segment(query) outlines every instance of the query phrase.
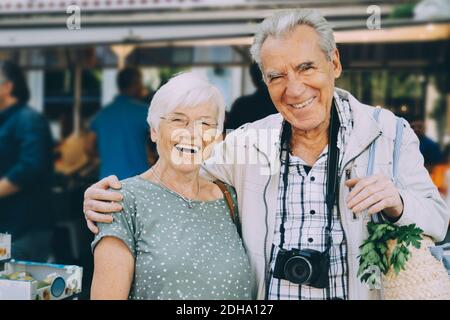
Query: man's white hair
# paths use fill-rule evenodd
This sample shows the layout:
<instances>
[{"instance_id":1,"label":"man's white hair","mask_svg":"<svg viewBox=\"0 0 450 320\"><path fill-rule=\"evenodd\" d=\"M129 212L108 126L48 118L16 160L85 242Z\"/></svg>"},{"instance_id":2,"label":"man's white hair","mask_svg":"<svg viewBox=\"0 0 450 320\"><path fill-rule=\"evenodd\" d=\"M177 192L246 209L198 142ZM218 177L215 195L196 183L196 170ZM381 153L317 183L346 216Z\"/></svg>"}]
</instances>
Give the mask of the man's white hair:
<instances>
[{"instance_id":1,"label":"man's white hair","mask_svg":"<svg viewBox=\"0 0 450 320\"><path fill-rule=\"evenodd\" d=\"M307 25L313 28L317 33L319 37L319 46L325 54L327 59L331 60L333 52L336 47L333 31L329 23L318 11L309 9L297 9L293 10L285 10L278 12L264 20L259 26L254 38L254 42L250 50L253 59L259 66L262 71L261 50L264 41L270 36L277 38L282 37L290 33L299 25Z\"/></svg>"},{"instance_id":2,"label":"man's white hair","mask_svg":"<svg viewBox=\"0 0 450 320\"><path fill-rule=\"evenodd\" d=\"M152 99L148 113L147 121L151 128L158 130L161 117L163 117L169 114L179 107L195 107L208 102L217 108L217 119L218 129L221 133L224 125L225 113L225 103L222 95L218 89L207 81L204 77L192 72L178 73L173 77L156 92Z\"/></svg>"}]
</instances>

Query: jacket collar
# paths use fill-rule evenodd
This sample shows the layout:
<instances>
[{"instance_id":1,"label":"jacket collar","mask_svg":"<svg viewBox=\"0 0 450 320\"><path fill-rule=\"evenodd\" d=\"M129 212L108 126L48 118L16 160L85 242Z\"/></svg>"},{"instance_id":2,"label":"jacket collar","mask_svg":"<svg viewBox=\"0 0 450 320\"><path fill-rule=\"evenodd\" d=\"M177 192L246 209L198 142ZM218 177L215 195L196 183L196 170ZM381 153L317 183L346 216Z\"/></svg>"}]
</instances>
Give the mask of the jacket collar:
<instances>
[{"instance_id":1,"label":"jacket collar","mask_svg":"<svg viewBox=\"0 0 450 320\"><path fill-rule=\"evenodd\" d=\"M344 168L348 162L355 158L367 148L376 138L382 134L382 130L376 120L372 116L371 107L360 102L352 95L348 92L342 89L336 88L338 95L348 100L350 105L353 119L353 128L345 149L342 168Z\"/></svg>"},{"instance_id":2,"label":"jacket collar","mask_svg":"<svg viewBox=\"0 0 450 320\"><path fill-rule=\"evenodd\" d=\"M335 88L335 92L342 98L348 100L350 105L353 121L353 127L352 132L345 148L344 158L342 163L344 168L347 163L356 157L366 149L378 136L382 134L382 130L377 122L373 117L371 112L372 108L369 106L361 103L352 95L348 92L339 88ZM270 128L272 132L268 143L260 143L256 146L259 151L264 153L268 158L272 166L279 164L279 155L281 151L280 136L284 118L278 112L278 114L270 116L270 121L260 123L266 128ZM273 152L272 148L276 148L277 152Z\"/></svg>"}]
</instances>

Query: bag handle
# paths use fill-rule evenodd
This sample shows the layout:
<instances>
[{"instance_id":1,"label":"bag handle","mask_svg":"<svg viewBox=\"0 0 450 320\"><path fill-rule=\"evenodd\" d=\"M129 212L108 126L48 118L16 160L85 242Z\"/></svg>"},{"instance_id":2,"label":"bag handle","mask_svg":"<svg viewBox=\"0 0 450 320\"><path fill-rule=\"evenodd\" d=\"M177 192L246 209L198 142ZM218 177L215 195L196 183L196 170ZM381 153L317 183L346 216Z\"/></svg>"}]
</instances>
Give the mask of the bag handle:
<instances>
[{"instance_id":1,"label":"bag handle","mask_svg":"<svg viewBox=\"0 0 450 320\"><path fill-rule=\"evenodd\" d=\"M230 215L233 222L235 222L235 212L234 203L231 195L228 189L225 184L221 181L220 180L216 180L214 181L213 181L220 189L224 195L225 200L228 206L230 211Z\"/></svg>"}]
</instances>

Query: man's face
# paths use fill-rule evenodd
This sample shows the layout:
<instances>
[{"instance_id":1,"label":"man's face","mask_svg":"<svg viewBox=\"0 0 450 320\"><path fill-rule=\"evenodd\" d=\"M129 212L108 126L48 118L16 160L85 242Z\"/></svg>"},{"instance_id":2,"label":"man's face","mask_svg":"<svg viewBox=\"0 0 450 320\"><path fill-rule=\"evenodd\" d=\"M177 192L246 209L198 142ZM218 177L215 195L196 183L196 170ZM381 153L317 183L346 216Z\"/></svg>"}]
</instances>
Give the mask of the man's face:
<instances>
[{"instance_id":1,"label":"man's face","mask_svg":"<svg viewBox=\"0 0 450 320\"><path fill-rule=\"evenodd\" d=\"M12 83L9 81L3 80L3 79L0 75L0 109L7 107L8 103L11 98L13 98L11 95L13 87Z\"/></svg>"},{"instance_id":2,"label":"man's face","mask_svg":"<svg viewBox=\"0 0 450 320\"><path fill-rule=\"evenodd\" d=\"M425 132L425 129L423 121L417 120L412 122L411 123L411 127L417 136L420 137L424 136Z\"/></svg>"},{"instance_id":3,"label":"man's face","mask_svg":"<svg viewBox=\"0 0 450 320\"><path fill-rule=\"evenodd\" d=\"M338 53L336 49L330 62L319 46L319 38L316 32L312 27L305 25L300 25L286 36L281 38L277 38L269 36L264 42L261 49L261 58L264 77L273 102L277 109L288 122L296 129L307 131L328 127L334 88L335 79L341 75L341 66Z\"/></svg>"}]
</instances>

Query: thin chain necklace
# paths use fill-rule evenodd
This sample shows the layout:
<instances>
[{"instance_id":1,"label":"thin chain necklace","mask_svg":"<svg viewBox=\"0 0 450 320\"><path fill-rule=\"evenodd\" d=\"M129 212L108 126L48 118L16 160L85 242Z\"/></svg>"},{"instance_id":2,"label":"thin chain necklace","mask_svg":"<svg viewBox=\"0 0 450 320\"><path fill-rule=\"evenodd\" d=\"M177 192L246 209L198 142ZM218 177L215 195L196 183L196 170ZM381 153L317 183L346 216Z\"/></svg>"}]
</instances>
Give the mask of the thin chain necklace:
<instances>
[{"instance_id":1,"label":"thin chain necklace","mask_svg":"<svg viewBox=\"0 0 450 320\"><path fill-rule=\"evenodd\" d=\"M195 201L196 198L198 198L200 187L200 180L198 180L198 186L196 194L194 197L194 199L189 199L185 197L179 193L174 190L173 191L173 187L171 188L164 183L161 178L156 172L156 171L153 166L150 171L152 172L152 173L157 179L159 183L171 192L176 194L177 195L183 200L187 203L188 208L192 209L194 207L193 206L192 202Z\"/></svg>"}]
</instances>

